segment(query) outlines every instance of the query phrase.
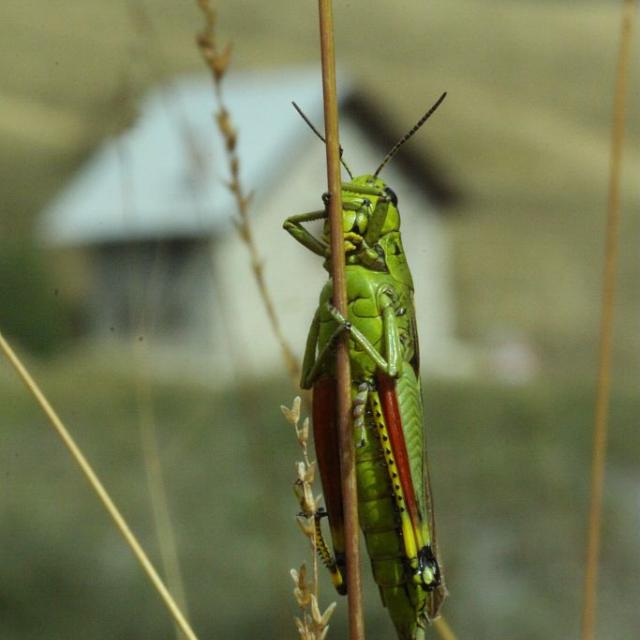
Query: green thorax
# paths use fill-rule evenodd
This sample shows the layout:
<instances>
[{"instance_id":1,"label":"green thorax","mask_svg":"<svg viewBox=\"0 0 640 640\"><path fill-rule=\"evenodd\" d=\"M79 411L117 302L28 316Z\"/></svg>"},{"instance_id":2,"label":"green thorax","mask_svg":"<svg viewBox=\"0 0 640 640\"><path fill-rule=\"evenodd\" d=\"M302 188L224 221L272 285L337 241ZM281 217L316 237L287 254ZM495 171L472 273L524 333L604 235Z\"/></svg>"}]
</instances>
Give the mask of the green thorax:
<instances>
[{"instance_id":1,"label":"green thorax","mask_svg":"<svg viewBox=\"0 0 640 640\"><path fill-rule=\"evenodd\" d=\"M404 251L400 231L400 218L396 194L380 179L370 175L362 175L342 184L342 216L346 267L345 271L348 305L348 320L361 331L376 349L384 356L381 290L390 291L393 297L393 304L402 338L404 351L403 358L407 362L413 360L416 352L414 324L413 282ZM319 349L328 341L337 326L326 308L332 297L332 283L330 279L320 295L320 326ZM363 349L350 340L350 354L353 379L370 379L375 372L375 365ZM324 230L324 237L328 241L328 220Z\"/></svg>"},{"instance_id":2,"label":"green thorax","mask_svg":"<svg viewBox=\"0 0 640 640\"><path fill-rule=\"evenodd\" d=\"M383 318L381 306L382 292L393 289L394 297L392 305L398 321L398 328L403 349L403 360L409 362L414 359L416 352L413 303L413 289L402 282L397 280L389 273L372 271L361 265L346 265L345 271L348 305L348 321L365 335L369 341L381 354L385 355ZM351 374L354 381L371 380L376 372L376 365L360 345L350 339L349 344L349 353L351 364ZM328 304L332 299L333 284L330 279L324 287L320 296L320 319L318 349L322 349L338 326L328 310ZM333 359L329 359L327 373L333 374Z\"/></svg>"}]
</instances>

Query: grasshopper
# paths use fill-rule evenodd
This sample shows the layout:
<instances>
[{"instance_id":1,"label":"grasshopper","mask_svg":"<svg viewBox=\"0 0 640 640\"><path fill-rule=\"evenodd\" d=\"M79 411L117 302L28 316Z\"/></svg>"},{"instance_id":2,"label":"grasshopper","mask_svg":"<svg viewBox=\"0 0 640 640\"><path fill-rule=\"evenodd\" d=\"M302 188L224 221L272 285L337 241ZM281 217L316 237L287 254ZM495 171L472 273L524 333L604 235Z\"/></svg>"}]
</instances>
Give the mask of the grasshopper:
<instances>
[{"instance_id":1,"label":"grasshopper","mask_svg":"<svg viewBox=\"0 0 640 640\"><path fill-rule=\"evenodd\" d=\"M437 552L430 484L423 434L423 411L419 373L419 350L414 304L414 285L401 240L398 197L377 175L404 142L418 130L444 99L445 93L411 130L394 146L374 173L353 177L347 165L342 161L351 179L341 185L342 215L348 312L345 318L331 305L333 286L331 279L325 284L309 331L302 368L301 388L313 389L312 414L315 446L327 511L317 513L318 532L320 516L328 515L334 554L320 537L319 552L340 594L348 590L348 576L345 571L343 513L336 415L335 347L338 335L348 332L351 370L352 414L355 443L359 518L373 572L383 603L387 607L400 640L418 640L425 637L426 624L437 615L447 593ZM329 270L328 194L323 194L324 209L290 217L282 225L303 246L325 259L325 268ZM303 225L316 220L325 220L322 236L317 238ZM319 137L323 138L299 110L300 114Z\"/></svg>"}]
</instances>

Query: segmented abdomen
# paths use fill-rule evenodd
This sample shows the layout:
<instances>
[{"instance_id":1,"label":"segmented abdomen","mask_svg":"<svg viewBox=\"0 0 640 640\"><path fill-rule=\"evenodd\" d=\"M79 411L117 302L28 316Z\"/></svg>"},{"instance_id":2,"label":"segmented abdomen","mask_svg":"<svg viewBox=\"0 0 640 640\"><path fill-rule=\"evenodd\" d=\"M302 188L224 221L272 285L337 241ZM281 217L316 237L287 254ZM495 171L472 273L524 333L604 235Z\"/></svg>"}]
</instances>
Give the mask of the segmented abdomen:
<instances>
[{"instance_id":1,"label":"segmented abdomen","mask_svg":"<svg viewBox=\"0 0 640 640\"><path fill-rule=\"evenodd\" d=\"M402 531L402 515L406 516L406 499L399 484L397 464L391 449L388 428L377 387L369 392L365 423L366 442L362 447L356 440L356 468L358 487L360 524L364 534L375 580L379 587L383 603L387 606L401 640L413 640L421 633L425 622L423 614L427 598L426 590L414 580L406 559L406 552ZM422 433L422 407L418 382L411 366L405 366L403 373L395 383L395 387L418 509L424 517L424 490L421 471L423 454ZM428 527L423 531L428 537Z\"/></svg>"}]
</instances>

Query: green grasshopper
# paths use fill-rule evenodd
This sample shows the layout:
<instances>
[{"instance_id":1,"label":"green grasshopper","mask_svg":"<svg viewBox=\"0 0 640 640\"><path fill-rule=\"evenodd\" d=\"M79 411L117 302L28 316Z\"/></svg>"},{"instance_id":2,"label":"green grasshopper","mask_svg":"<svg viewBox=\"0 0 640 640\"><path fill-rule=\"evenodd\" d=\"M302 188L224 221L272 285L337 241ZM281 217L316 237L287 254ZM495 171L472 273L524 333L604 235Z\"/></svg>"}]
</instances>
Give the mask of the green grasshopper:
<instances>
[{"instance_id":1,"label":"green grasshopper","mask_svg":"<svg viewBox=\"0 0 640 640\"><path fill-rule=\"evenodd\" d=\"M423 412L419 375L419 353L413 297L414 289L401 238L397 195L377 176L383 167L441 104L445 93L411 130L394 146L374 173L354 178L346 164L342 161L351 179L341 186L348 315L345 319L331 304L333 288L331 279L324 285L308 336L303 363L301 386L306 389L313 388L313 426L316 451L334 550L333 556L321 536L319 521L324 512L317 513L319 552L339 593L346 593L349 578L345 573L343 512L336 416L335 348L337 337L343 332L349 333L349 355L351 367L354 438L356 442L356 469L359 517L373 571L384 604L388 609L400 640L424 639L426 624L437 615L447 593L437 555L429 476L423 440ZM328 194L323 194L324 209L287 218L283 226L299 243L325 259L325 268L329 270ZM320 239L308 231L303 224L322 219L326 220ZM324 140L295 104L308 125Z\"/></svg>"}]
</instances>

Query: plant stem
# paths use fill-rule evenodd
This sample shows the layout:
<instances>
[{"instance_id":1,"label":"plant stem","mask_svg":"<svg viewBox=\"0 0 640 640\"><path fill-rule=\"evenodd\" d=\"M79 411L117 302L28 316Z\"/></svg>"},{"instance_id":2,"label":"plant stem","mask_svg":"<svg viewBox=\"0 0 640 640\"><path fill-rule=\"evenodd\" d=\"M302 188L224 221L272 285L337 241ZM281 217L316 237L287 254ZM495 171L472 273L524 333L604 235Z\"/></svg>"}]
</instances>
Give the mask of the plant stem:
<instances>
[{"instance_id":1,"label":"plant stem","mask_svg":"<svg viewBox=\"0 0 640 640\"><path fill-rule=\"evenodd\" d=\"M0 332L0 349L5 355L39 405L80 468L141 565L180 629L189 640L197 640L197 637L135 536L82 452L45 396L16 354Z\"/></svg>"},{"instance_id":2,"label":"plant stem","mask_svg":"<svg viewBox=\"0 0 640 640\"><path fill-rule=\"evenodd\" d=\"M346 571L348 590L349 640L364 640L364 630L359 555L359 535L354 445L351 424L351 386L347 336L344 332L338 341L336 357L337 403L337 419L340 447L343 502L344 507ZM332 0L319 0L319 16L321 51L328 188L330 196L329 207L331 258L331 271L333 282L333 305L347 318L347 304L342 226L341 182L340 167L338 118L332 4Z\"/></svg>"},{"instance_id":3,"label":"plant stem","mask_svg":"<svg viewBox=\"0 0 640 640\"><path fill-rule=\"evenodd\" d=\"M630 54L631 34L635 10L635 0L624 0L614 99L611 144L608 207L603 285L597 391L595 413L590 502L582 619L582 640L592 640L594 636L597 580L602 511L602 501L607 445L613 317L619 230L620 187L622 152L624 137L625 98Z\"/></svg>"},{"instance_id":4,"label":"plant stem","mask_svg":"<svg viewBox=\"0 0 640 640\"><path fill-rule=\"evenodd\" d=\"M439 616L433 623L434 628L442 640L458 640L455 634L443 616Z\"/></svg>"},{"instance_id":5,"label":"plant stem","mask_svg":"<svg viewBox=\"0 0 640 640\"><path fill-rule=\"evenodd\" d=\"M228 186L235 200L237 212L236 227L249 252L251 269L272 330L280 347L283 358L289 374L296 388L300 377L300 366L284 334L277 315L276 308L265 278L263 264L253 232L250 216L251 194L246 191L240 177L240 160L237 149L237 139L238 133L224 99L222 83L230 61L231 49L228 45L225 49L219 49L215 28L217 24L216 12L211 5L211 0L196 0L205 18L205 25L197 40L203 58L211 72L217 105L216 122L223 139L229 168L230 177Z\"/></svg>"}]
</instances>

